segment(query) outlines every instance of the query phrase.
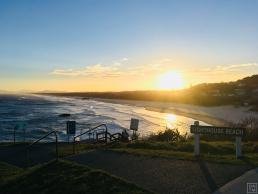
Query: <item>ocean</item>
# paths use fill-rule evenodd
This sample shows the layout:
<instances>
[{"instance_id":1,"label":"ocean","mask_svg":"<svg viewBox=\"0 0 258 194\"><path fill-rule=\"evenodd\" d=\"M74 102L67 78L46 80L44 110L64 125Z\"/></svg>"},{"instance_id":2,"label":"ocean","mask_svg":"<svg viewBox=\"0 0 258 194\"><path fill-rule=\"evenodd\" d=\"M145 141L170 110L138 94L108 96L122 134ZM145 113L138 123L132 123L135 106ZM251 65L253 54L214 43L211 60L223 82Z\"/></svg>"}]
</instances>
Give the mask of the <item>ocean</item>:
<instances>
[{"instance_id":1,"label":"ocean","mask_svg":"<svg viewBox=\"0 0 258 194\"><path fill-rule=\"evenodd\" d=\"M188 133L188 135L190 126L195 121L191 118L190 118L168 113L163 113L147 110L143 107L139 107L127 105L103 102L92 99L86 99L35 95L0 95L0 142L9 142L13 141L14 128L16 128L16 142L29 141L33 141L41 137L54 129L58 132L59 141L67 141L66 128L66 123L68 120L72 120L76 121L76 134L79 134L93 127L103 123L107 124L109 132L113 133L118 132L122 132L123 129L129 129L131 118L139 119L139 136L144 137L160 131L164 131L166 127L171 128L177 128L181 134ZM52 141L54 137L50 136L42 141ZM63 117L62 114L70 114L70 117ZM205 124L207 123L200 122L200 124Z\"/></svg>"}]
</instances>

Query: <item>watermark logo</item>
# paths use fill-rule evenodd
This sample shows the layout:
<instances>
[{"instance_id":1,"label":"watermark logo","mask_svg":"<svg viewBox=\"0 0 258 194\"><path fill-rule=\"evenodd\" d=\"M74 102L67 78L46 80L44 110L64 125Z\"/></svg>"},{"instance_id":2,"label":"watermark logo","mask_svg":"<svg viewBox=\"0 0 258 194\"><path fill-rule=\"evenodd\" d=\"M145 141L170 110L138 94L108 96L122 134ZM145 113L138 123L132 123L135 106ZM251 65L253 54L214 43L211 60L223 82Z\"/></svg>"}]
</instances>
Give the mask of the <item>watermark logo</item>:
<instances>
[{"instance_id":1,"label":"watermark logo","mask_svg":"<svg viewBox=\"0 0 258 194\"><path fill-rule=\"evenodd\" d=\"M258 194L258 192L257 187L258 189L258 183L247 183L247 194Z\"/></svg>"}]
</instances>

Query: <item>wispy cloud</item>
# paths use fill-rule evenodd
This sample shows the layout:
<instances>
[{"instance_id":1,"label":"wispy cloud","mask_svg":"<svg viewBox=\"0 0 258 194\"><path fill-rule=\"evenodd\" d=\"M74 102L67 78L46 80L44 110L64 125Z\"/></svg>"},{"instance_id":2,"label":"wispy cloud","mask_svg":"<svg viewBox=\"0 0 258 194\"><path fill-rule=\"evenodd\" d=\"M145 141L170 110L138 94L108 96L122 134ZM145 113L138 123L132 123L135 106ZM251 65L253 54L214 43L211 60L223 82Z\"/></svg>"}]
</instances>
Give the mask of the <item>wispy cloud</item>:
<instances>
[{"instance_id":1,"label":"wispy cloud","mask_svg":"<svg viewBox=\"0 0 258 194\"><path fill-rule=\"evenodd\" d=\"M193 83L208 82L212 82L229 81L236 80L249 75L252 74L258 73L258 63L245 63L241 64L223 65L221 65L211 67L196 69L187 70L186 68L182 73L186 74L189 80L189 83Z\"/></svg>"},{"instance_id":2,"label":"wispy cloud","mask_svg":"<svg viewBox=\"0 0 258 194\"><path fill-rule=\"evenodd\" d=\"M200 73L210 73L214 74L219 73L228 73L236 71L240 71L249 70L255 67L258 67L258 63L245 63L243 64L224 65L220 65L213 67L201 68L203 69L196 70L193 72Z\"/></svg>"},{"instance_id":3,"label":"wispy cloud","mask_svg":"<svg viewBox=\"0 0 258 194\"><path fill-rule=\"evenodd\" d=\"M238 64L223 66L218 66L217 65L216 70L221 71L219 70L224 71L239 70L244 69L242 68L257 67L258 65L258 63L247 63L245 64Z\"/></svg>"},{"instance_id":4,"label":"wispy cloud","mask_svg":"<svg viewBox=\"0 0 258 194\"><path fill-rule=\"evenodd\" d=\"M109 78L130 77L134 77L157 76L162 73L173 70L181 72L183 76L188 77L189 81L190 82L195 79L201 80L212 79L215 81L220 80L219 77L225 79L225 75L228 79L239 76L247 74L257 69L258 63L230 64L232 65L219 65L211 67L195 69L196 68L180 68L180 65L175 63L171 58L166 58L149 63L143 64L130 64L130 60L127 58L124 58L114 61L110 64L101 64L103 63L88 65L82 68L63 68L53 70L50 74L57 76L83 77L88 78Z\"/></svg>"},{"instance_id":5,"label":"wispy cloud","mask_svg":"<svg viewBox=\"0 0 258 194\"><path fill-rule=\"evenodd\" d=\"M116 65L109 66L105 66L101 64L97 64L93 65L87 66L85 68L79 69L56 69L49 74L63 76L78 76L97 77L116 77L120 75L120 73Z\"/></svg>"},{"instance_id":6,"label":"wispy cloud","mask_svg":"<svg viewBox=\"0 0 258 194\"><path fill-rule=\"evenodd\" d=\"M129 59L127 58L122 58L122 59L115 61L111 64L98 64L88 65L82 68L72 69L74 68L64 69L56 69L49 73L52 75L63 76L77 77L75 76L83 76L91 78L96 77L94 78L103 77L113 77L130 76L134 75L137 76L141 76L153 73L163 72L167 67L168 58L166 61L158 61L155 63L148 64L142 65L129 65L128 63Z\"/></svg>"},{"instance_id":7,"label":"wispy cloud","mask_svg":"<svg viewBox=\"0 0 258 194\"><path fill-rule=\"evenodd\" d=\"M121 71L121 67L124 63L128 61L128 58L122 58L122 59L115 61L111 64L109 65L105 65L100 63L98 64L88 65L82 68L78 68L74 69L71 68L67 69L57 69L53 70L50 74L52 75L65 76L69 76L74 77L79 76L96 77L116 77L121 76L122 72Z\"/></svg>"}]
</instances>

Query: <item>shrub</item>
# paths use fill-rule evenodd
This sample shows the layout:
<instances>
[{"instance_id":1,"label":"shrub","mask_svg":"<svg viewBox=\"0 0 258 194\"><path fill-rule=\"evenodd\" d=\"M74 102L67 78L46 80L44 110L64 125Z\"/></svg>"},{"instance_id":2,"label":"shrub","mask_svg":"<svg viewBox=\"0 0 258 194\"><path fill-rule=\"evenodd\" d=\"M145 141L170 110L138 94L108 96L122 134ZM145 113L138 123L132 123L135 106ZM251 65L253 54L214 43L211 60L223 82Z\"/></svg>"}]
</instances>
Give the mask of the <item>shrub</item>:
<instances>
[{"instance_id":1,"label":"shrub","mask_svg":"<svg viewBox=\"0 0 258 194\"><path fill-rule=\"evenodd\" d=\"M246 132L245 135L244 140L257 141L258 139L258 118L254 116L251 116L247 117L243 119L242 120L239 125L240 126L246 128Z\"/></svg>"},{"instance_id":2,"label":"shrub","mask_svg":"<svg viewBox=\"0 0 258 194\"><path fill-rule=\"evenodd\" d=\"M186 141L187 139L187 133L183 135L180 134L177 128L173 129L166 128L166 130L164 131L159 132L156 134L151 134L148 138L148 140L153 141L160 141L173 142Z\"/></svg>"}]
</instances>

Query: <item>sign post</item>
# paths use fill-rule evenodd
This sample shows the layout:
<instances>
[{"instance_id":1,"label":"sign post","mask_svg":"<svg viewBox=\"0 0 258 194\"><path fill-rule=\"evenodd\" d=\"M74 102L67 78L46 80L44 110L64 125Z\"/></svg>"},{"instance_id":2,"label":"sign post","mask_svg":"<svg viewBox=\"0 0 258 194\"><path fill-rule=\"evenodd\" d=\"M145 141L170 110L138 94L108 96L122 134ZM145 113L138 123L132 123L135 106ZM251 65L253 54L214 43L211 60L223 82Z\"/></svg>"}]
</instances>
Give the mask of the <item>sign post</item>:
<instances>
[{"instance_id":1,"label":"sign post","mask_svg":"<svg viewBox=\"0 0 258 194\"><path fill-rule=\"evenodd\" d=\"M200 154L200 134L195 133L194 136L194 154L195 156L199 156ZM199 126L199 121L195 121L194 124L195 126Z\"/></svg>"},{"instance_id":2,"label":"sign post","mask_svg":"<svg viewBox=\"0 0 258 194\"><path fill-rule=\"evenodd\" d=\"M235 147L236 145L236 158L238 158L242 157L242 153L241 140L243 135L244 137L244 133L245 129L243 128L238 128L224 127L206 126L201 126L199 125L199 121L195 121L193 126L192 124L190 130L194 135L194 155L196 156L200 155L200 134L219 135L235 136L236 138Z\"/></svg>"},{"instance_id":3,"label":"sign post","mask_svg":"<svg viewBox=\"0 0 258 194\"><path fill-rule=\"evenodd\" d=\"M23 142L27 141L26 140L26 123L21 121L22 122L18 122L13 129L13 142L15 145L16 141L16 132L19 130L23 130Z\"/></svg>"},{"instance_id":4,"label":"sign post","mask_svg":"<svg viewBox=\"0 0 258 194\"><path fill-rule=\"evenodd\" d=\"M242 157L242 152L241 141L241 137L237 136L236 137L236 146L235 144L236 148L236 158L238 158Z\"/></svg>"},{"instance_id":5,"label":"sign post","mask_svg":"<svg viewBox=\"0 0 258 194\"><path fill-rule=\"evenodd\" d=\"M69 144L70 135L75 135L76 131L76 121L67 121L67 128L68 142Z\"/></svg>"},{"instance_id":6,"label":"sign post","mask_svg":"<svg viewBox=\"0 0 258 194\"><path fill-rule=\"evenodd\" d=\"M131 118L130 126L130 130L133 130L133 138L136 139L137 138L136 135L136 131L138 130L139 124L139 119Z\"/></svg>"}]
</instances>

